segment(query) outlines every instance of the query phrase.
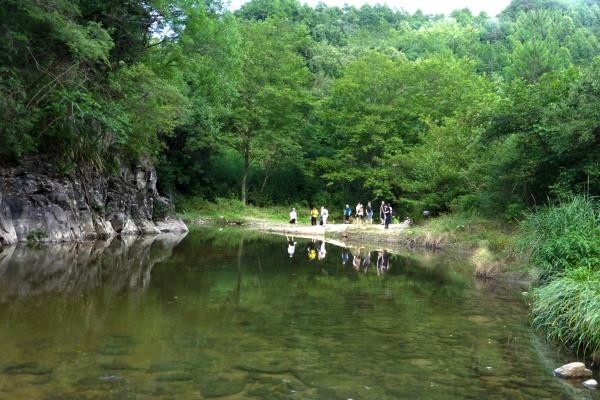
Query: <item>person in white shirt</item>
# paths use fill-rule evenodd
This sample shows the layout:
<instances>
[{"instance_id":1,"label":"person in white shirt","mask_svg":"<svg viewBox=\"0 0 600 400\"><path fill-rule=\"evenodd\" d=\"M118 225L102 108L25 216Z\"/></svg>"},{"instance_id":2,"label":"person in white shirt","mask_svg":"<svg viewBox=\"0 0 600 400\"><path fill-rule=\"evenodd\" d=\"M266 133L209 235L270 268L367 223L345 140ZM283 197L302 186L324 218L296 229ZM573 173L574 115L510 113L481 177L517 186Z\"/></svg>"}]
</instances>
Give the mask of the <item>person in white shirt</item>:
<instances>
[{"instance_id":1,"label":"person in white shirt","mask_svg":"<svg viewBox=\"0 0 600 400\"><path fill-rule=\"evenodd\" d=\"M327 224L328 214L328 210L324 207L322 207L321 210L321 214L323 222L323 226L326 226Z\"/></svg>"},{"instance_id":2,"label":"person in white shirt","mask_svg":"<svg viewBox=\"0 0 600 400\"><path fill-rule=\"evenodd\" d=\"M292 224L296 224L297 220L297 213L295 208L293 208L289 215L290 219L289 223Z\"/></svg>"}]
</instances>

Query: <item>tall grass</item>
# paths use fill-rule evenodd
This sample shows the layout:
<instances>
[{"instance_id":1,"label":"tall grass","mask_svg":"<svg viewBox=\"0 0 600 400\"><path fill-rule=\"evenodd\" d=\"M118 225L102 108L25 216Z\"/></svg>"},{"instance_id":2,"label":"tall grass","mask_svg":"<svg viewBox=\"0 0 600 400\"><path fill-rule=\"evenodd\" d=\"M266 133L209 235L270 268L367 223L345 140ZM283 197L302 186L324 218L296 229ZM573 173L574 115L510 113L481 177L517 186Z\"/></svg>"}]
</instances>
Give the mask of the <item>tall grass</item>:
<instances>
[{"instance_id":1,"label":"tall grass","mask_svg":"<svg viewBox=\"0 0 600 400\"><path fill-rule=\"evenodd\" d=\"M539 270L539 275L542 282L547 282L551 279L573 269L584 268L595 269L600 266L600 245L599 206L596 200L588 197L578 196L552 207L548 207L529 216L521 225L521 232L517 245L528 258L530 263Z\"/></svg>"},{"instance_id":2,"label":"tall grass","mask_svg":"<svg viewBox=\"0 0 600 400\"><path fill-rule=\"evenodd\" d=\"M592 355L600 349L600 272L587 268L578 268L568 272L544 286L534 291L534 299L532 311L532 322L534 326L545 331L550 339L564 344L585 355Z\"/></svg>"}]
</instances>

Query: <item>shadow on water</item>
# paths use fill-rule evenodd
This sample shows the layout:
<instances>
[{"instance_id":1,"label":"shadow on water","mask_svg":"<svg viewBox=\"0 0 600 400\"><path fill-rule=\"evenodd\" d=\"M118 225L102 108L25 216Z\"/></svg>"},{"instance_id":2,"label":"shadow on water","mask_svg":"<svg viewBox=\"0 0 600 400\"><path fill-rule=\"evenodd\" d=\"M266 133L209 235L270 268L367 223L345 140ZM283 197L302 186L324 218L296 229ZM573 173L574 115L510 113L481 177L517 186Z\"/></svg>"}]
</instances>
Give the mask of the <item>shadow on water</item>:
<instances>
[{"instance_id":1,"label":"shadow on water","mask_svg":"<svg viewBox=\"0 0 600 400\"><path fill-rule=\"evenodd\" d=\"M458 257L443 254L404 252L396 255L386 250L356 246L347 248L316 240L276 236L238 230L198 230L183 237L167 236L40 248L17 247L1 250L0 262L0 399L40 398L45 399L148 399L349 399L483 399L593 398L593 394L577 384L569 387L551 376L552 369L570 356L556 353L543 339L529 329L527 311L520 292L483 290L472 278L472 265Z\"/></svg>"}]
</instances>

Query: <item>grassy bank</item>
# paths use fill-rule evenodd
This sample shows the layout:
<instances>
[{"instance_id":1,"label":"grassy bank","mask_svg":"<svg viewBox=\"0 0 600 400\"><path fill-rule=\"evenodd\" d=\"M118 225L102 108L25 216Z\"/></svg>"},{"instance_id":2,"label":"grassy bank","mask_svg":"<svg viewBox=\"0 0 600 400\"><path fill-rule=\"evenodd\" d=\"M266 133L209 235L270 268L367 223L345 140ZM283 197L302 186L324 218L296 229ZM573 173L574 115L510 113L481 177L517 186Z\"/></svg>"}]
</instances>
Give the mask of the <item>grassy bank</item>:
<instances>
[{"instance_id":1,"label":"grassy bank","mask_svg":"<svg viewBox=\"0 0 600 400\"><path fill-rule=\"evenodd\" d=\"M528 264L538 272L538 287L533 291L532 306L533 325L547 334L549 339L569 347L580 354L591 356L600 351L600 204L598 200L585 197L576 197L568 201L543 209L529 217L522 225L518 243Z\"/></svg>"},{"instance_id":2,"label":"grassy bank","mask_svg":"<svg viewBox=\"0 0 600 400\"><path fill-rule=\"evenodd\" d=\"M214 202L198 198L178 200L177 205L179 216L188 223L197 224L243 225L253 221L262 221L276 223L287 223L290 208L286 206L258 207L247 205L243 205L240 201L229 199L218 199Z\"/></svg>"}]
</instances>

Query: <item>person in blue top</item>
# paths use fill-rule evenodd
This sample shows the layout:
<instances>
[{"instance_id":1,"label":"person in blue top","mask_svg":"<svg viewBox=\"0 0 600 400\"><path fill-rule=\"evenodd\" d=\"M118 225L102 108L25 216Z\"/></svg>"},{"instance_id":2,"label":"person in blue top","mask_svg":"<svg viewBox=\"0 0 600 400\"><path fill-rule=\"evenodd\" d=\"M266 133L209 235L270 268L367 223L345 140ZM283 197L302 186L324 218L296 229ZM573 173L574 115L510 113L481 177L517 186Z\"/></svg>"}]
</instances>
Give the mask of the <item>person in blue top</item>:
<instances>
[{"instance_id":1,"label":"person in blue top","mask_svg":"<svg viewBox=\"0 0 600 400\"><path fill-rule=\"evenodd\" d=\"M351 211L352 211L349 205L347 203L344 209L344 219L346 224L348 224L350 223Z\"/></svg>"}]
</instances>

